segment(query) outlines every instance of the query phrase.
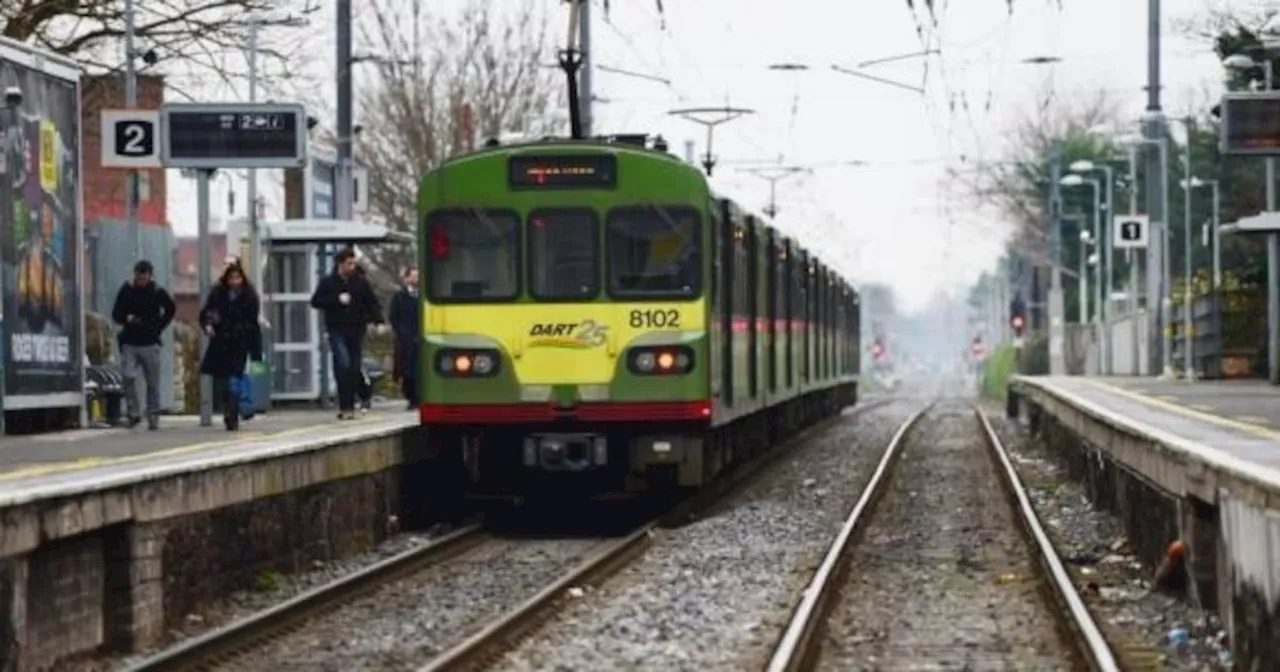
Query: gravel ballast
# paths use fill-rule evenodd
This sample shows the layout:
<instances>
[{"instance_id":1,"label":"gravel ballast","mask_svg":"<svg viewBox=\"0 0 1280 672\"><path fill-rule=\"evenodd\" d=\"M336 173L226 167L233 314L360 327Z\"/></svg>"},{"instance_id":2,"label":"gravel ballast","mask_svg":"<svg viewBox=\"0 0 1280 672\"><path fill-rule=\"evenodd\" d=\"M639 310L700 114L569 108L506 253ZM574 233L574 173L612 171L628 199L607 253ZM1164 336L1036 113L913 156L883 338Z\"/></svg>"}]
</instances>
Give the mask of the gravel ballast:
<instances>
[{"instance_id":1,"label":"gravel ballast","mask_svg":"<svg viewBox=\"0 0 1280 672\"><path fill-rule=\"evenodd\" d=\"M496 669L529 670L728 670L761 669L821 557L870 476L892 434L924 401L903 400L873 409L848 411L831 425L804 438L739 491L728 495L695 524L661 532L644 555L593 591L587 591L503 658Z\"/></svg>"},{"instance_id":2,"label":"gravel ballast","mask_svg":"<svg viewBox=\"0 0 1280 672\"><path fill-rule=\"evenodd\" d=\"M526 539L494 539L383 587L306 624L303 628L227 664L225 670L263 670L300 669L335 672L415 670L426 661L463 640L493 618L523 602L567 571L604 541L597 539L530 540Z\"/></svg>"},{"instance_id":3,"label":"gravel ballast","mask_svg":"<svg viewBox=\"0 0 1280 672\"><path fill-rule=\"evenodd\" d=\"M908 435L904 450L861 541L852 548L847 579L827 627L818 663L819 670L886 669L959 669L1070 670L1077 666L1070 646L1059 634L1053 608L1041 592L1035 554L1021 535L1016 517L1005 495L970 405L941 401Z\"/></svg>"},{"instance_id":4,"label":"gravel ballast","mask_svg":"<svg viewBox=\"0 0 1280 672\"><path fill-rule=\"evenodd\" d=\"M1111 513L1094 507L1081 487L1041 443L1030 439L1027 431L1004 417L1003 412L991 409L987 415L1005 445L1043 525L1053 541L1101 629L1126 668L1182 670L1231 669L1232 657L1225 633L1216 615L1193 607L1177 596L1153 590L1153 569L1142 565L1133 555L1125 535L1123 523Z\"/></svg>"},{"instance_id":5,"label":"gravel ballast","mask_svg":"<svg viewBox=\"0 0 1280 672\"><path fill-rule=\"evenodd\" d=\"M118 654L75 658L59 666L55 670L74 670L78 672L96 672L124 668L154 654L162 648L172 646L216 628L224 626L277 605L302 593L329 583L396 555L430 543L450 530L448 525L437 525L430 530L397 534L388 538L370 550L327 562L316 561L310 570L294 574L280 574L262 575L262 589L235 591L222 600L208 605L198 613L187 614L181 627L168 632L160 645L142 653L128 655Z\"/></svg>"}]
</instances>

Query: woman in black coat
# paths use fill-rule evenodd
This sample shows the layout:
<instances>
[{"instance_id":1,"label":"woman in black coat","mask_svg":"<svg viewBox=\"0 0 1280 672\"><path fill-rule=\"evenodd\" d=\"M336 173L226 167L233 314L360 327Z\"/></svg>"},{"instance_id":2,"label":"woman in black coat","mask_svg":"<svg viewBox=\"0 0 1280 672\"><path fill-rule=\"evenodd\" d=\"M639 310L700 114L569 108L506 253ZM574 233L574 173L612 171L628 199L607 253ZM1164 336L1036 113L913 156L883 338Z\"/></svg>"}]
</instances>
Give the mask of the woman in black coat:
<instances>
[{"instance_id":1,"label":"woman in black coat","mask_svg":"<svg viewBox=\"0 0 1280 672\"><path fill-rule=\"evenodd\" d=\"M220 280L211 291L200 314L200 323L209 337L209 345L201 365L201 373L225 382L224 423L228 431L238 430L240 417L245 413L240 407L238 391L248 360L261 361L263 355L259 323L260 303L257 293L247 280L242 267L232 263L225 270Z\"/></svg>"}]
</instances>

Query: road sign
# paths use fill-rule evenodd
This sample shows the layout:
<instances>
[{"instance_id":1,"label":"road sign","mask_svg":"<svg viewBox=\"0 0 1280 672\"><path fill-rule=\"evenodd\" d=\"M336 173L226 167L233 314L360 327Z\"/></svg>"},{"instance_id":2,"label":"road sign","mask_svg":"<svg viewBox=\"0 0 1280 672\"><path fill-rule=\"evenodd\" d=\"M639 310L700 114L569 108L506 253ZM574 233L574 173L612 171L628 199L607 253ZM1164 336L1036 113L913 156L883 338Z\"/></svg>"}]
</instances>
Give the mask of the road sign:
<instances>
[{"instance_id":1,"label":"road sign","mask_svg":"<svg viewBox=\"0 0 1280 672\"><path fill-rule=\"evenodd\" d=\"M165 104L161 110L162 131L161 154L165 166L176 168L215 169L228 168L287 168L305 165L308 135L305 108L298 104L200 103Z\"/></svg>"},{"instance_id":2,"label":"road sign","mask_svg":"<svg viewBox=\"0 0 1280 672\"><path fill-rule=\"evenodd\" d=\"M1220 107L1221 124L1219 142L1220 152L1229 155L1280 156L1280 91L1230 93L1223 96Z\"/></svg>"},{"instance_id":3,"label":"road sign","mask_svg":"<svg viewBox=\"0 0 1280 672\"><path fill-rule=\"evenodd\" d=\"M1149 234L1149 221L1146 215L1116 215L1113 222L1114 240L1114 247L1122 249L1144 248L1148 246Z\"/></svg>"},{"instance_id":4,"label":"road sign","mask_svg":"<svg viewBox=\"0 0 1280 672\"><path fill-rule=\"evenodd\" d=\"M104 168L141 169L162 167L160 152L160 113L156 110L132 110L109 109L102 110L100 119L101 163Z\"/></svg>"}]
</instances>

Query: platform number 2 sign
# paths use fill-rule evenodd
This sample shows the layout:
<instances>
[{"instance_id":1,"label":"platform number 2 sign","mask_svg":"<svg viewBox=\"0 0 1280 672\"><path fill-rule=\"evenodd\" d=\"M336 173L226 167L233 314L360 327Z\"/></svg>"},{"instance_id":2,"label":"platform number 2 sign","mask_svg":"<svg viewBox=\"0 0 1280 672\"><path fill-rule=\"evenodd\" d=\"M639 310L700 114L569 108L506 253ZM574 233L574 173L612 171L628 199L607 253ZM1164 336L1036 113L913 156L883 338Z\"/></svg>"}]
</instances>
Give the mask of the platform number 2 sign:
<instances>
[{"instance_id":1,"label":"platform number 2 sign","mask_svg":"<svg viewBox=\"0 0 1280 672\"><path fill-rule=\"evenodd\" d=\"M154 150L154 130L147 124L139 122L125 122L118 124L116 131L118 135L117 142L117 149L120 154L130 157L145 156L150 155Z\"/></svg>"},{"instance_id":2,"label":"platform number 2 sign","mask_svg":"<svg viewBox=\"0 0 1280 672\"><path fill-rule=\"evenodd\" d=\"M160 125L158 112L151 110L106 110L102 112L103 166L110 168L143 168L160 167L159 150Z\"/></svg>"}]
</instances>

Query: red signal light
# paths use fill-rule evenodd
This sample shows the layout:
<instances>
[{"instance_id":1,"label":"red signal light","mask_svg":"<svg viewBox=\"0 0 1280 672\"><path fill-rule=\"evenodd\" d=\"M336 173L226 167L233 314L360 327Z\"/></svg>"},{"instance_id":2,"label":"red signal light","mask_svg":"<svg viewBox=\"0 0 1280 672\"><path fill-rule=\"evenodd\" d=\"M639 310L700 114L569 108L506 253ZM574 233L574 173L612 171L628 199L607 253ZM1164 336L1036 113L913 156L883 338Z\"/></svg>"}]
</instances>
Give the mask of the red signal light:
<instances>
[{"instance_id":1,"label":"red signal light","mask_svg":"<svg viewBox=\"0 0 1280 672\"><path fill-rule=\"evenodd\" d=\"M1012 321L1012 325L1015 329L1019 329L1023 327L1024 323L1022 316L1013 316Z\"/></svg>"}]
</instances>

